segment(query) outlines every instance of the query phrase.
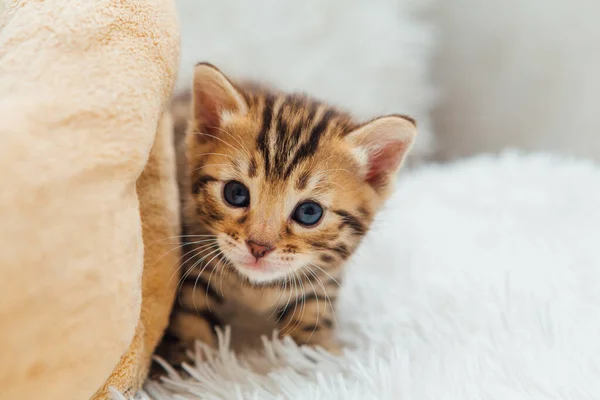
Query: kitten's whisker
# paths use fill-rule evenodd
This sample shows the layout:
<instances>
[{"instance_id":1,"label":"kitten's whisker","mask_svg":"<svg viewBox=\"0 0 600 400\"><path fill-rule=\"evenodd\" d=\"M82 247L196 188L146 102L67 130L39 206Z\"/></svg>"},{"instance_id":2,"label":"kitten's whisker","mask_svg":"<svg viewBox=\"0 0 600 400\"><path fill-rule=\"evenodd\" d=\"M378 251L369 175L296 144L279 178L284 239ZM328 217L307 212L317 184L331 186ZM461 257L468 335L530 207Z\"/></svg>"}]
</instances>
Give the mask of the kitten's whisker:
<instances>
[{"instance_id":1,"label":"kitten's whisker","mask_svg":"<svg viewBox=\"0 0 600 400\"><path fill-rule=\"evenodd\" d=\"M212 267L212 270L209 276L209 278L207 284L206 292L205 294L206 298L207 306L210 312L212 312L209 301L208 300L208 293L212 276L215 270L218 266L219 262L218 261L216 265ZM222 253L221 249L219 247L219 251L209 262L208 260L207 265L211 265L209 264L218 256Z\"/></svg>"},{"instance_id":2,"label":"kitten's whisker","mask_svg":"<svg viewBox=\"0 0 600 400\"><path fill-rule=\"evenodd\" d=\"M297 310L298 304L298 297L299 299L298 290L299 290L298 286L296 282L296 278L295 274L290 275L293 279L294 284L295 294L294 308L292 314L289 318L288 322L280 329L280 332L285 332L285 331L288 326L294 319Z\"/></svg>"},{"instance_id":3,"label":"kitten's whisker","mask_svg":"<svg viewBox=\"0 0 600 400\"><path fill-rule=\"evenodd\" d=\"M216 263L214 269L220 269L217 273L216 279L217 281L215 287L215 292L219 294L219 289L217 287L219 283L219 276L222 277L223 275L223 271L225 268L224 264L224 260L222 251L218 254L219 258ZM208 286L207 288L206 295L208 299ZM210 280L211 278L209 276L209 283L210 285ZM222 290L221 289L220 293L223 294Z\"/></svg>"},{"instance_id":4,"label":"kitten's whisker","mask_svg":"<svg viewBox=\"0 0 600 400\"><path fill-rule=\"evenodd\" d=\"M228 164L219 163L215 164L206 164L202 165L199 167L192 170L191 171L191 172L195 172L204 168L214 166L222 166L226 167L231 165Z\"/></svg>"},{"instance_id":5,"label":"kitten's whisker","mask_svg":"<svg viewBox=\"0 0 600 400\"><path fill-rule=\"evenodd\" d=\"M191 242L186 242L179 245L166 252L158 259L157 259L155 263L157 263L170 253L185 246L187 246L201 243L205 242L214 241L213 239L208 239L206 240L197 241ZM177 260L178 264L181 260L182 256ZM185 253L188 254L190 253Z\"/></svg>"},{"instance_id":6,"label":"kitten's whisker","mask_svg":"<svg viewBox=\"0 0 600 400\"><path fill-rule=\"evenodd\" d=\"M191 260L195 257L202 253L205 249L210 248L211 244L210 243L205 245L194 248L190 250L181 256L176 262L178 263L178 267L174 270L169 280L169 284L177 272L183 267ZM184 262L183 263L180 261L190 253L194 253L193 255Z\"/></svg>"},{"instance_id":7,"label":"kitten's whisker","mask_svg":"<svg viewBox=\"0 0 600 400\"><path fill-rule=\"evenodd\" d=\"M278 288L279 289L279 293L278 297L274 300L271 306L273 310L269 316L268 318L270 318L276 313L277 309L277 304L279 304L279 300L280 300L287 287L287 275L288 269L290 269L287 265L283 264L287 267L284 271L284 277L283 281Z\"/></svg>"},{"instance_id":8,"label":"kitten's whisker","mask_svg":"<svg viewBox=\"0 0 600 400\"><path fill-rule=\"evenodd\" d=\"M309 268L308 270L315 278L323 290L324 295L325 295L330 306L332 311L332 314L335 320L336 324L337 324L337 320L335 314L335 308L334 308L329 295L328 296L328 292L325 287L320 276L317 275L315 271ZM338 285L339 288L339 283L336 281Z\"/></svg>"},{"instance_id":9,"label":"kitten's whisker","mask_svg":"<svg viewBox=\"0 0 600 400\"><path fill-rule=\"evenodd\" d=\"M201 271L198 273L192 290L192 296L194 308L196 312L199 312L197 308L195 291L197 286L198 281L203 272L207 267L210 264L206 263L205 263L204 267L202 267ZM205 260L208 257L216 252L220 251L218 247L217 248L213 250L209 253L204 256L201 261ZM210 307L207 302L207 306L209 307L209 311L210 311Z\"/></svg>"},{"instance_id":10,"label":"kitten's whisker","mask_svg":"<svg viewBox=\"0 0 600 400\"><path fill-rule=\"evenodd\" d=\"M281 298L284 294L286 292L289 278L288 272L292 269L288 267L287 266L284 272L284 278L281 284L281 288L278 296L276 301L274 305L278 304Z\"/></svg>"},{"instance_id":11,"label":"kitten's whisker","mask_svg":"<svg viewBox=\"0 0 600 400\"><path fill-rule=\"evenodd\" d=\"M158 242L170 239L192 238L201 237L212 237L216 238L218 236L216 235L176 235L178 236L174 236L166 237L156 241Z\"/></svg>"},{"instance_id":12,"label":"kitten's whisker","mask_svg":"<svg viewBox=\"0 0 600 400\"><path fill-rule=\"evenodd\" d=\"M299 296L296 291L296 298L294 311L288 322L284 328L286 328L291 323L290 327L289 332L292 332L298 325L300 323L305 311L305 296L303 284L301 279L294 274L294 278L298 283L297 288L300 292ZM298 299L302 300L301 301L300 310L298 310L300 314L298 319L294 319L298 305Z\"/></svg>"},{"instance_id":13,"label":"kitten's whisker","mask_svg":"<svg viewBox=\"0 0 600 400\"><path fill-rule=\"evenodd\" d=\"M183 256L181 258L190 253L195 253L190 257L185 261L186 262L180 263L180 268L184 266L190 261L196 257L199 256L206 251L207 251L213 248L217 244L209 244L207 245L202 246L199 248L193 249L188 252ZM197 264L193 264L191 268L193 269ZM188 273L191 273L191 270L188 270Z\"/></svg>"},{"instance_id":14,"label":"kitten's whisker","mask_svg":"<svg viewBox=\"0 0 600 400\"><path fill-rule=\"evenodd\" d=\"M342 191L346 191L346 188L334 181L328 181L327 184L323 183L320 182L319 184L315 185L314 189L315 191L321 188L323 188L327 189L329 184L330 185L332 184L334 185L341 189Z\"/></svg>"},{"instance_id":15,"label":"kitten's whisker","mask_svg":"<svg viewBox=\"0 0 600 400\"><path fill-rule=\"evenodd\" d=\"M335 185L341 189L345 191L346 189L341 185L333 180L330 179L325 182L323 180L319 180L316 185L315 185L313 190L317 191L318 190L324 188L324 189L328 189L328 185L332 184ZM313 174L313 178L314 177L318 175L327 175L323 172L329 171L327 170L323 170L319 171L317 171Z\"/></svg>"},{"instance_id":16,"label":"kitten's whisker","mask_svg":"<svg viewBox=\"0 0 600 400\"><path fill-rule=\"evenodd\" d=\"M286 310L289 306L291 300L292 294L292 282L290 279L290 286L288 290L289 292L288 298L286 304L283 308L283 310ZM276 321L277 324L281 319L283 315L283 311ZM290 278L293 278L293 274L290 274ZM287 280L286 281L287 283Z\"/></svg>"},{"instance_id":17,"label":"kitten's whisker","mask_svg":"<svg viewBox=\"0 0 600 400\"><path fill-rule=\"evenodd\" d=\"M156 264L169 254L174 251L180 249L187 245L194 244L196 243L188 243L190 242L181 243L180 241L179 245L175 246L169 250L168 250L161 256L155 261L155 265ZM179 262L179 260L176 261Z\"/></svg>"},{"instance_id":18,"label":"kitten's whisker","mask_svg":"<svg viewBox=\"0 0 600 400\"><path fill-rule=\"evenodd\" d=\"M160 261L163 257L167 255L171 252L180 248L187 245L196 244L209 241L210 240L203 240L199 241L195 241L191 242L183 241L179 241L175 244L179 244L173 248L169 250L159 258L156 262ZM165 240L170 239L168 238L162 240L154 242L154 244L156 244L164 241ZM176 236L172 238L183 238L183 236Z\"/></svg>"},{"instance_id":19,"label":"kitten's whisker","mask_svg":"<svg viewBox=\"0 0 600 400\"><path fill-rule=\"evenodd\" d=\"M208 155L212 155L226 157L243 164L241 160L229 155L224 154L220 153L213 153L209 152L207 153L201 153L197 154L197 156Z\"/></svg>"},{"instance_id":20,"label":"kitten's whisker","mask_svg":"<svg viewBox=\"0 0 600 400\"><path fill-rule=\"evenodd\" d=\"M331 155L325 159L321 159L313 158L311 161L311 168L319 167L319 168L324 165L335 156L333 154Z\"/></svg>"},{"instance_id":21,"label":"kitten's whisker","mask_svg":"<svg viewBox=\"0 0 600 400\"><path fill-rule=\"evenodd\" d=\"M202 243L202 241L177 241L179 242L168 243L164 243L162 244L171 245L175 246L171 249L176 249L183 246L187 245L194 244ZM209 240L214 240L215 239L211 239ZM208 241L208 240L205 240L205 242Z\"/></svg>"},{"instance_id":22,"label":"kitten's whisker","mask_svg":"<svg viewBox=\"0 0 600 400\"><path fill-rule=\"evenodd\" d=\"M317 265L311 262L308 263L317 268L324 273L339 286L341 286L341 284L332 276L326 271Z\"/></svg>"},{"instance_id":23,"label":"kitten's whisker","mask_svg":"<svg viewBox=\"0 0 600 400\"><path fill-rule=\"evenodd\" d=\"M183 262L182 261L183 258L187 255L194 252L199 251L204 251L204 249L208 248L218 243L211 241L214 243L207 243L197 247L195 247L190 250L181 256L176 262L183 266L184 265L192 259L194 257L191 257Z\"/></svg>"},{"instance_id":24,"label":"kitten's whisker","mask_svg":"<svg viewBox=\"0 0 600 400\"><path fill-rule=\"evenodd\" d=\"M199 263L201 263L204 258L200 255L204 252L210 250L210 248L208 248L195 253L195 254L186 261L186 263L192 259L200 256L200 258L192 264L192 266L186 270L186 271L180 278L176 286L176 294L178 295L185 281ZM179 303L181 306L181 301L179 297ZM184 265L186 264L182 264L182 266Z\"/></svg>"},{"instance_id":25,"label":"kitten's whisker","mask_svg":"<svg viewBox=\"0 0 600 400\"><path fill-rule=\"evenodd\" d=\"M327 296L327 291L320 278L312 269L308 268L306 270L312 275L320 286L323 291L324 295Z\"/></svg>"},{"instance_id":26,"label":"kitten's whisker","mask_svg":"<svg viewBox=\"0 0 600 400\"><path fill-rule=\"evenodd\" d=\"M328 172L341 171L346 172L351 175L353 176L356 174L354 174L349 171L345 169L337 168L333 169L328 169L317 171L320 172Z\"/></svg>"},{"instance_id":27,"label":"kitten's whisker","mask_svg":"<svg viewBox=\"0 0 600 400\"><path fill-rule=\"evenodd\" d=\"M182 276L176 287L176 293L178 300L179 305L182 307L184 306L181 303L181 299L179 296L179 292L181 288L181 286L187 277L195 267L197 265L203 261L204 257L202 257L192 265ZM193 290L192 295L193 301L195 301L194 295L194 291ZM198 275L196 279L195 286L197 283ZM202 252L195 254L195 256L201 253ZM206 250L202 250L203 253Z\"/></svg>"},{"instance_id":28,"label":"kitten's whisker","mask_svg":"<svg viewBox=\"0 0 600 400\"><path fill-rule=\"evenodd\" d=\"M294 311L290 317L288 323L282 328L285 329L289 326L289 334L294 330L294 325L296 325L296 311L301 314L304 304L304 293L302 290L301 282L297 275L293 274L292 276L294 280L295 294L294 292L295 297L294 302ZM300 308L298 308L298 301L301 301Z\"/></svg>"},{"instance_id":29,"label":"kitten's whisker","mask_svg":"<svg viewBox=\"0 0 600 400\"><path fill-rule=\"evenodd\" d=\"M202 135L203 135L211 137L219 141L228 146L238 153L238 155L242 155L242 156L247 154L247 152L245 153L240 149L234 146L220 138L214 135L206 133L200 132L196 132L193 134Z\"/></svg>"},{"instance_id":30,"label":"kitten's whisker","mask_svg":"<svg viewBox=\"0 0 600 400\"><path fill-rule=\"evenodd\" d=\"M216 126L207 126L208 129L212 128L217 129L223 132L228 135L233 139L245 150L247 154L251 154L250 153L241 140L241 137L237 136L238 135L235 136L230 132L226 130L223 128Z\"/></svg>"},{"instance_id":31,"label":"kitten's whisker","mask_svg":"<svg viewBox=\"0 0 600 400\"><path fill-rule=\"evenodd\" d=\"M184 254L177 260L176 261L177 267L175 268L174 269L168 281L169 284L171 281L180 270L181 268L185 266L185 264L181 263L180 260L184 257L191 253L193 253L197 251L195 248L190 250Z\"/></svg>"},{"instance_id":32,"label":"kitten's whisker","mask_svg":"<svg viewBox=\"0 0 600 400\"><path fill-rule=\"evenodd\" d=\"M314 172L313 176L315 176L319 174L325 175L326 172L342 171L347 173L352 176L354 176L355 175L351 172L345 169L341 168L333 168L329 169L321 169ZM326 158L326 159L319 162L318 163L317 167L319 167L325 164L334 157L331 154L330 156ZM339 184L335 182L331 181L332 182L327 182L337 186L342 190L346 190L344 187ZM316 187L320 187L322 186L326 187L325 185L319 182L320 183L316 185ZM315 166L314 161L312 165L314 168Z\"/></svg>"},{"instance_id":33,"label":"kitten's whisker","mask_svg":"<svg viewBox=\"0 0 600 400\"><path fill-rule=\"evenodd\" d=\"M306 340L307 344L308 343L315 332L318 326L320 317L320 307L318 293L317 293L315 288L310 279L307 275L305 271L301 270L300 271L302 272L306 279L310 284L313 290L313 293L316 295L315 298L317 305L317 319L314 326L312 331L308 338Z\"/></svg>"},{"instance_id":34,"label":"kitten's whisker","mask_svg":"<svg viewBox=\"0 0 600 400\"><path fill-rule=\"evenodd\" d=\"M181 301L181 297L179 295L180 287L179 285L185 280L187 276L194 267L193 264L181 277L179 282L177 284L175 292L175 295L177 299L178 303L182 308L183 306Z\"/></svg>"},{"instance_id":35,"label":"kitten's whisker","mask_svg":"<svg viewBox=\"0 0 600 400\"><path fill-rule=\"evenodd\" d=\"M336 327L338 324L337 318L335 313L335 309L333 305L326 289L321 279L312 269L308 269L308 270L315 278L323 290L323 293L326 298L327 302L328 302L331 309L331 313L334 319Z\"/></svg>"},{"instance_id":36,"label":"kitten's whisker","mask_svg":"<svg viewBox=\"0 0 600 400\"><path fill-rule=\"evenodd\" d=\"M306 310L306 293L303 280L299 277L298 276L298 280L300 284L301 290L301 295L302 303L300 312L300 316L297 320L296 322L291 329L292 331L298 328L302 322L302 320Z\"/></svg>"},{"instance_id":37,"label":"kitten's whisker","mask_svg":"<svg viewBox=\"0 0 600 400\"><path fill-rule=\"evenodd\" d=\"M288 281L288 270L286 269L284 276L284 280L283 280L281 289L279 294L277 300L274 305L278 304L282 296L283 296L287 289ZM276 309L275 307L274 311L274 313Z\"/></svg>"},{"instance_id":38,"label":"kitten's whisker","mask_svg":"<svg viewBox=\"0 0 600 400\"><path fill-rule=\"evenodd\" d=\"M222 253L223 251L222 258L223 264L221 268L220 267L219 284L219 290L222 296L224 296L223 287L224 276L224 272L226 268L226 262L227 256L225 253L225 249L222 248Z\"/></svg>"}]
</instances>

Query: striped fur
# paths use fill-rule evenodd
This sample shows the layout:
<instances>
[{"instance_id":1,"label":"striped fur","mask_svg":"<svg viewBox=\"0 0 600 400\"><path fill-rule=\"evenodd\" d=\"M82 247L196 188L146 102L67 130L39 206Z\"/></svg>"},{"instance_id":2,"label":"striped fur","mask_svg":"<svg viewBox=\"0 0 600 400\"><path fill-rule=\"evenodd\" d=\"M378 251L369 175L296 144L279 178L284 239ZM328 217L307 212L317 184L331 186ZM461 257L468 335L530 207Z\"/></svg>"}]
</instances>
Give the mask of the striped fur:
<instances>
[{"instance_id":1,"label":"striped fur","mask_svg":"<svg viewBox=\"0 0 600 400\"><path fill-rule=\"evenodd\" d=\"M187 345L197 338L209 344L215 344L214 326L226 322L221 319L222 309L239 304L275 321L282 335L289 335L299 343L321 345L333 351L339 349L333 334L335 323L334 308L344 265L368 230L374 216L387 196L391 179L399 163L389 170L389 178L369 182L366 178L368 168L356 146L362 139L350 141L348 137L365 125L357 124L349 114L302 94L287 94L257 86L233 83L212 66L199 64L191 98L191 117L187 129L185 162L179 163L185 170L180 175L183 201L184 251L179 301L172 317L170 333ZM324 216L315 227L301 226L290 218L297 204L308 199L323 206ZM250 191L250 206L234 209L223 200L223 184L233 180L243 183ZM272 244L276 249L262 260L257 271L244 265L250 254L245 244L247 240ZM181 100L175 104L181 110Z\"/></svg>"}]
</instances>

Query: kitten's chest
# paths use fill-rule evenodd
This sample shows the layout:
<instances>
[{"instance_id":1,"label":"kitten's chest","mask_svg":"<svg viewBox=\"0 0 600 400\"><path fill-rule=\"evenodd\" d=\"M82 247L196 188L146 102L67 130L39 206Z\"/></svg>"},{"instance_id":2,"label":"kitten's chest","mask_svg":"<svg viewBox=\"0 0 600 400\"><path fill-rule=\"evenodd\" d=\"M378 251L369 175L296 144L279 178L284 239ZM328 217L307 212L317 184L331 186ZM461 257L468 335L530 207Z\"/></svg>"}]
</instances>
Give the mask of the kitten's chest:
<instances>
[{"instance_id":1,"label":"kitten's chest","mask_svg":"<svg viewBox=\"0 0 600 400\"><path fill-rule=\"evenodd\" d=\"M230 284L223 287L223 294L227 308L230 312L237 313L252 312L256 314L269 314L279 307L279 304L288 296L280 288L260 287L259 288L236 284Z\"/></svg>"},{"instance_id":2,"label":"kitten's chest","mask_svg":"<svg viewBox=\"0 0 600 400\"><path fill-rule=\"evenodd\" d=\"M250 348L255 346L260 347L261 343L260 337L263 335L271 336L276 328L275 307L278 297L275 290L264 290L257 288L250 288L234 284L230 285L224 285L222 293L223 293L224 302L218 308L213 310L218 316L222 324L231 326L231 342L234 349Z\"/></svg>"}]
</instances>

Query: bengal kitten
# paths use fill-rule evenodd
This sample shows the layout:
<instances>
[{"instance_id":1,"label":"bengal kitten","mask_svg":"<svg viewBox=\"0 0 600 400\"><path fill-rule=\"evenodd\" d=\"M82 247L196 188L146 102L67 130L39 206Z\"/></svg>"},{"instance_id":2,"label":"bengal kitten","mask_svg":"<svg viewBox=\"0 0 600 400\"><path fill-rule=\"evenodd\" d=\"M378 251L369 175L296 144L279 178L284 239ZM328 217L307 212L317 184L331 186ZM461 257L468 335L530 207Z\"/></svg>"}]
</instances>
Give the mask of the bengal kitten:
<instances>
[{"instance_id":1,"label":"bengal kitten","mask_svg":"<svg viewBox=\"0 0 600 400\"><path fill-rule=\"evenodd\" d=\"M334 336L334 306L343 265L355 250L390 191L394 177L417 135L413 119L398 115L386 116L359 124L348 114L304 95L282 93L254 85L233 82L211 64L201 63L195 67L191 97L191 115L185 140L186 154L186 171L182 177L183 215L186 242L182 282L169 330L186 348L198 339L212 346L216 345L215 327L223 322L222 315L227 306L239 307L275 321L281 336L289 335L299 344L320 345L333 352L341 350Z\"/></svg>"}]
</instances>

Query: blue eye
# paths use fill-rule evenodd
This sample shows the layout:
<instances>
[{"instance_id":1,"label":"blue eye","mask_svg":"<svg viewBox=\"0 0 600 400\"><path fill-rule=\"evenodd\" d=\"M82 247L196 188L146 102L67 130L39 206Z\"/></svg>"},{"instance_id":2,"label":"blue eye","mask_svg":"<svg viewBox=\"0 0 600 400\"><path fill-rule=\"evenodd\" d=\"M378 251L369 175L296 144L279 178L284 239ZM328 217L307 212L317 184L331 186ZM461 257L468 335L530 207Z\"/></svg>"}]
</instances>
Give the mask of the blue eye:
<instances>
[{"instance_id":1,"label":"blue eye","mask_svg":"<svg viewBox=\"0 0 600 400\"><path fill-rule=\"evenodd\" d=\"M301 203L297 206L292 215L292 219L302 225L307 226L313 226L319 222L323 214L323 209L320 205L316 203L311 201L306 201L308 202Z\"/></svg>"},{"instance_id":2,"label":"blue eye","mask_svg":"<svg viewBox=\"0 0 600 400\"><path fill-rule=\"evenodd\" d=\"M225 184L223 192L223 196L226 202L230 205L234 207L248 207L250 200L250 195L248 189L241 183L237 181L230 181Z\"/></svg>"}]
</instances>

